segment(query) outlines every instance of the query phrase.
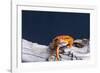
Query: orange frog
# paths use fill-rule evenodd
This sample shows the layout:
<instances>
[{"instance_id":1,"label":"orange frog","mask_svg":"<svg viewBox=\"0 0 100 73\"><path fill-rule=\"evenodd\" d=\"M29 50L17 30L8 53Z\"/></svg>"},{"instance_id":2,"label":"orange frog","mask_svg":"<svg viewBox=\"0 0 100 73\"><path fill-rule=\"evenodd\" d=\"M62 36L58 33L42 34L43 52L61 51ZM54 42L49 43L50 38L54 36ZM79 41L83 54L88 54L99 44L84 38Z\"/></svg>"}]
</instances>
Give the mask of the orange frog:
<instances>
[{"instance_id":1,"label":"orange frog","mask_svg":"<svg viewBox=\"0 0 100 73\"><path fill-rule=\"evenodd\" d=\"M59 61L60 60L60 56L59 58L60 54L59 56L60 51L62 48L60 47L66 46L64 47L71 48L73 45L74 39L72 39L74 38L68 35L58 35L60 36L56 36L52 41L50 44L50 50L51 48L50 57L51 58L55 51L56 53L56 61Z\"/></svg>"}]
</instances>

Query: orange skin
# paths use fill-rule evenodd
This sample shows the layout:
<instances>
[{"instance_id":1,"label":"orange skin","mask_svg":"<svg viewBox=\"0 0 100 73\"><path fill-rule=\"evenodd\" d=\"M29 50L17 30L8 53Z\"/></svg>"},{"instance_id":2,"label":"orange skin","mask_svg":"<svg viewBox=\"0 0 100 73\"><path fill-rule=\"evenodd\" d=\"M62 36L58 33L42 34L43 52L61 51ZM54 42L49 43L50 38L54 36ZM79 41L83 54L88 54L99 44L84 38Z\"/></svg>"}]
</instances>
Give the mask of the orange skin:
<instances>
[{"instance_id":1,"label":"orange skin","mask_svg":"<svg viewBox=\"0 0 100 73\"><path fill-rule=\"evenodd\" d=\"M59 56L59 52L60 46L59 48L59 43L66 43L66 47L71 48L73 44L74 39L70 36L68 35L60 35L56 37L55 37L50 45L51 47L51 53L50 58L53 54L55 50L56 52L56 61L59 61L60 60Z\"/></svg>"}]
</instances>

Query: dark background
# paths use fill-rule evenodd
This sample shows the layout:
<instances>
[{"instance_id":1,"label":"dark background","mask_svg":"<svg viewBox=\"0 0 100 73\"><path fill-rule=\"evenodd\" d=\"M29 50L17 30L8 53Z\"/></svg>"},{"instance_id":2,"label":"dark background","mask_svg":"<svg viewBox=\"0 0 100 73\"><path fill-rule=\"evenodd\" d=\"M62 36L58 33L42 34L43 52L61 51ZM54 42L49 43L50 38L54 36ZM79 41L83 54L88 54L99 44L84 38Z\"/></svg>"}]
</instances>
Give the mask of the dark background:
<instances>
[{"instance_id":1,"label":"dark background","mask_svg":"<svg viewBox=\"0 0 100 73\"><path fill-rule=\"evenodd\" d=\"M76 39L80 39L85 38L89 39L90 35L90 14L88 13L77 13L65 12L67 13L61 12L50 12L44 11L46 12L42 11L31 11L23 10L22 13L22 38L33 42L45 45L48 45L54 37L58 35L65 34L70 35Z\"/></svg>"}]
</instances>

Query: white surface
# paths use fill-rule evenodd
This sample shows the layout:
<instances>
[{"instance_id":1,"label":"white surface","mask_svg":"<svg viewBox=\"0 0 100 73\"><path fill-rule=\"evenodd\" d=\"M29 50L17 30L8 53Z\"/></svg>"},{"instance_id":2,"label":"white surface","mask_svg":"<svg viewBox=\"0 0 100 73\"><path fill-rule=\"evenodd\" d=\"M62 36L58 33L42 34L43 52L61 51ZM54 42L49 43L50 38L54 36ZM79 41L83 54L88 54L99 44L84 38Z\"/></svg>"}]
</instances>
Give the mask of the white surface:
<instances>
[{"instance_id":1,"label":"white surface","mask_svg":"<svg viewBox=\"0 0 100 73\"><path fill-rule=\"evenodd\" d=\"M50 53L50 49L49 46L43 45L39 45L41 44L31 42L25 39L22 39L22 55L21 53L22 57L22 61L27 62L43 62L47 61L47 58L49 60ZM70 49L66 48L63 50L65 51L64 54L60 54L61 58L60 59L61 61L72 60L70 59L77 60L88 60L90 56L90 51L89 53L90 48L89 50L89 44L88 43L83 46L85 47L79 48L74 46ZM55 54L53 54L53 56L51 57L53 57L52 61L55 61ZM78 40L76 40L76 41L82 43ZM87 42L89 42L88 40ZM83 42L82 44L84 44ZM72 55L73 53L73 57Z\"/></svg>"},{"instance_id":2,"label":"white surface","mask_svg":"<svg viewBox=\"0 0 100 73\"><path fill-rule=\"evenodd\" d=\"M1 57L0 62L0 73L9 73L8 71L10 68L10 38L9 40L10 36L10 1L8 0L1 0L0 3L0 34L1 32L0 39L0 45L1 43L0 47L1 51L0 52L0 59ZM97 52L98 56L98 62L97 67L92 68L78 69L69 69L61 71L62 70L57 71L55 68L55 71L39 72L37 73L67 73L65 72L72 73L81 73L79 72L84 73L100 73L100 48L99 50L100 46L98 46L98 53ZM60 2L57 0L55 2L63 3L68 4L69 2L70 1L75 2L77 4L85 4L85 3L87 4L96 5L98 9L98 18L97 16L98 20L98 30L97 28L98 34L98 45L100 44L100 37L99 39L100 35L100 31L99 33L100 29L100 24L99 26L100 22L99 20L100 18L100 13L99 15L100 11L100 1L98 0L62 0L64 1L60 0ZM53 0L52 1L50 0L49 1L47 0L44 1L49 2L51 1L52 3Z\"/></svg>"},{"instance_id":3,"label":"white surface","mask_svg":"<svg viewBox=\"0 0 100 73\"><path fill-rule=\"evenodd\" d=\"M45 61L49 56L49 51L48 46L37 44L39 43L33 43L24 39L22 39L22 44L23 42L22 47L22 60L26 62L38 62Z\"/></svg>"}]
</instances>

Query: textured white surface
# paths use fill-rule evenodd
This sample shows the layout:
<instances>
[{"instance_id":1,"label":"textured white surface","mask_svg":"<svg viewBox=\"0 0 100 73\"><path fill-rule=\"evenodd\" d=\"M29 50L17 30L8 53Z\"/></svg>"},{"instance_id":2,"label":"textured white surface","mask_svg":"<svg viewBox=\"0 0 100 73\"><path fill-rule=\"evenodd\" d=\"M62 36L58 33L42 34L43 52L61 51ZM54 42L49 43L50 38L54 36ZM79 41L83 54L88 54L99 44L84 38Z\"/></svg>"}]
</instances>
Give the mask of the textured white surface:
<instances>
[{"instance_id":1,"label":"textured white surface","mask_svg":"<svg viewBox=\"0 0 100 73\"><path fill-rule=\"evenodd\" d=\"M26 62L32 62L45 61L46 59L46 57L47 59L49 55L48 52L49 48L48 50L48 46L42 45L36 44L38 43L33 43L23 39L23 43L22 41L23 45L22 54L22 60Z\"/></svg>"},{"instance_id":2,"label":"textured white surface","mask_svg":"<svg viewBox=\"0 0 100 73\"><path fill-rule=\"evenodd\" d=\"M25 62L36 62L47 61L47 59L50 60L49 57L50 56L49 47L45 45L41 45L37 43L33 43L24 39L22 41L23 45L22 48L23 46L22 51L22 61ZM74 46L70 49L66 48L65 49L64 51L66 52L64 54L60 54L61 58L61 61L66 60L82 60L90 58L89 57L89 45L86 44L83 48L78 48ZM53 57L52 61L56 60L55 59L55 54L51 57ZM79 41L80 43L80 40Z\"/></svg>"}]
</instances>

